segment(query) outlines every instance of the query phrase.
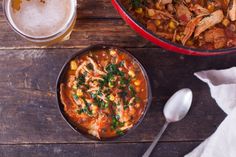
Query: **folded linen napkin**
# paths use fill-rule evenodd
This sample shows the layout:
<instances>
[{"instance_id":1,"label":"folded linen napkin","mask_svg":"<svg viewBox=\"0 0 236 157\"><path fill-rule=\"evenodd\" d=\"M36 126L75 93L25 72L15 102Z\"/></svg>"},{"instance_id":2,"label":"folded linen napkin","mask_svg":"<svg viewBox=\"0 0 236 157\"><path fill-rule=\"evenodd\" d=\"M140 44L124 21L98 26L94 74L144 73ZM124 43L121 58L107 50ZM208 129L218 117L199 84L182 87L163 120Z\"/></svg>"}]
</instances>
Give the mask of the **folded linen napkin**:
<instances>
[{"instance_id":1,"label":"folded linen napkin","mask_svg":"<svg viewBox=\"0 0 236 157\"><path fill-rule=\"evenodd\" d=\"M210 87L211 95L216 101L219 106L228 115L225 119L220 125L214 134L212 135L196 148L190 153L184 156L187 157L236 157L236 67L224 70L214 70L199 72L195 74L199 79L207 83Z\"/></svg>"}]
</instances>

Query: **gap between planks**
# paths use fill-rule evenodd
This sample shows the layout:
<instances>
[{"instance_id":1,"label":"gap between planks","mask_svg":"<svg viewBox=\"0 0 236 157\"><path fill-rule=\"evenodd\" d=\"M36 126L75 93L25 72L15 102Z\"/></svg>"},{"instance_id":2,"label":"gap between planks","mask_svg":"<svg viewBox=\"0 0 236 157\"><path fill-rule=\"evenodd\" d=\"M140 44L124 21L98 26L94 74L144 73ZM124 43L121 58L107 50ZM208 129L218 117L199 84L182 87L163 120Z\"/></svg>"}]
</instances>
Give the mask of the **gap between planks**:
<instances>
[{"instance_id":1,"label":"gap between planks","mask_svg":"<svg viewBox=\"0 0 236 157\"><path fill-rule=\"evenodd\" d=\"M76 142L68 143L63 142L55 143L57 142L53 143L0 143L0 146L5 146L22 145L74 145L83 144L87 145L92 144L99 145L103 145L108 144L106 145L121 144L139 144L152 143L152 141L84 141L82 142L78 142L74 143ZM162 144L166 144L181 143L200 143L204 141L205 140L193 140L191 141L159 141L158 143Z\"/></svg>"}]
</instances>

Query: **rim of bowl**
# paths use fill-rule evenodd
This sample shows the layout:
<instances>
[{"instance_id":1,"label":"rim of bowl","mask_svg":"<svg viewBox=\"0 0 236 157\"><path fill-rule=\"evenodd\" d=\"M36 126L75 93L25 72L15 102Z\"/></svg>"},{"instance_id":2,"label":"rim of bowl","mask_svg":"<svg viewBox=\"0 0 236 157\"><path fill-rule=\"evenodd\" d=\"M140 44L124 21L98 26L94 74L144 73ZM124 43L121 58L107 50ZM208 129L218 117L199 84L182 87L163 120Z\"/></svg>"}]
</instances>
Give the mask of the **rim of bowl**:
<instances>
[{"instance_id":1,"label":"rim of bowl","mask_svg":"<svg viewBox=\"0 0 236 157\"><path fill-rule=\"evenodd\" d=\"M172 51L184 54L193 55L207 56L216 55L221 55L228 54L236 52L236 47L220 49L208 50L200 49L196 48L192 48L179 44L158 36L153 33L153 32L149 30L129 13L128 11L123 5L120 0L112 0L112 2L114 6L117 10L120 13L119 11L121 11L128 17L124 17L124 16L120 14L122 17L129 25L129 26L133 28L126 20L125 18L127 18L141 30L145 32L145 35L143 34L140 36L147 38L144 36L147 35L145 36L151 37L156 39L154 40L160 40L157 42L161 42L170 46L173 46L174 49L171 49ZM148 40L157 45L169 50L167 46L161 46L161 45L156 43L149 39ZM181 50L184 51L186 52L181 52ZM177 49L179 50L174 50ZM136 29L135 31L137 31ZM118 7L120 8L117 8ZM190 52L187 52L188 51Z\"/></svg>"},{"instance_id":2,"label":"rim of bowl","mask_svg":"<svg viewBox=\"0 0 236 157\"><path fill-rule=\"evenodd\" d=\"M96 44L98 45L93 45L79 51L75 53L67 59L63 66L62 67L57 78L56 85L56 93L57 105L61 115L66 122L73 130L87 138L91 140L100 141L113 141L125 136L137 128L143 120L145 116L151 105L152 99L152 91L149 77L148 76L147 72L144 67L136 57L128 51L122 48L116 46L101 44ZM65 75L69 67L69 65L70 61L92 51L98 50L102 50L100 49L107 49L105 50L111 49L115 49L130 56L137 63L141 69L146 81L148 90L148 100L141 116L134 126L132 127L128 130L124 132L124 135L118 135L113 137L107 138L103 138L99 139L94 136L89 134L85 131L83 131L70 120L66 115L63 108L64 108L60 97L60 85L63 81L65 79Z\"/></svg>"}]
</instances>

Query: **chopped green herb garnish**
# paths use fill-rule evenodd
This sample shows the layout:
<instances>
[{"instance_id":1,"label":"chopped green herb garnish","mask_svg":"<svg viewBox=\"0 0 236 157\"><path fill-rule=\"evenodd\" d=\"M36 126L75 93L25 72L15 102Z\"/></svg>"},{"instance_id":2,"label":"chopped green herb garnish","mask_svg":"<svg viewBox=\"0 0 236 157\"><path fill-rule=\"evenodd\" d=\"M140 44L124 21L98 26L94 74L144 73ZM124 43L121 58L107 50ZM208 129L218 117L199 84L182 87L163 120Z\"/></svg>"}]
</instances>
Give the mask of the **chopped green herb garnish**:
<instances>
[{"instance_id":1,"label":"chopped green herb garnish","mask_svg":"<svg viewBox=\"0 0 236 157\"><path fill-rule=\"evenodd\" d=\"M102 94L101 90L98 90L97 93L97 95L102 96Z\"/></svg>"},{"instance_id":2,"label":"chopped green herb garnish","mask_svg":"<svg viewBox=\"0 0 236 157\"><path fill-rule=\"evenodd\" d=\"M77 86L84 85L85 83L85 75L80 75L77 79Z\"/></svg>"},{"instance_id":3,"label":"chopped green herb garnish","mask_svg":"<svg viewBox=\"0 0 236 157\"><path fill-rule=\"evenodd\" d=\"M116 119L119 120L120 119L120 115L115 115Z\"/></svg>"},{"instance_id":4,"label":"chopped green herb garnish","mask_svg":"<svg viewBox=\"0 0 236 157\"><path fill-rule=\"evenodd\" d=\"M90 70L94 70L93 67L93 66L90 62L89 65L88 63L86 67Z\"/></svg>"},{"instance_id":5,"label":"chopped green herb garnish","mask_svg":"<svg viewBox=\"0 0 236 157\"><path fill-rule=\"evenodd\" d=\"M119 121L120 117L119 115L114 115L112 118L111 130L112 128L113 130L117 128L117 127L121 127L124 126L124 122L121 122Z\"/></svg>"},{"instance_id":6,"label":"chopped green herb garnish","mask_svg":"<svg viewBox=\"0 0 236 157\"><path fill-rule=\"evenodd\" d=\"M120 97L124 98L123 99L127 96L127 92L125 91L120 92L118 93Z\"/></svg>"},{"instance_id":7,"label":"chopped green herb garnish","mask_svg":"<svg viewBox=\"0 0 236 157\"><path fill-rule=\"evenodd\" d=\"M103 109L108 108L109 104L102 101L100 104L100 107Z\"/></svg>"},{"instance_id":8,"label":"chopped green herb garnish","mask_svg":"<svg viewBox=\"0 0 236 157\"><path fill-rule=\"evenodd\" d=\"M110 64L106 67L106 71L109 73L117 74L117 73L119 70L116 65L117 64Z\"/></svg>"},{"instance_id":9,"label":"chopped green herb garnish","mask_svg":"<svg viewBox=\"0 0 236 157\"><path fill-rule=\"evenodd\" d=\"M133 86L130 85L129 88L130 93L131 91L131 96L134 97L136 96L136 92Z\"/></svg>"},{"instance_id":10,"label":"chopped green herb garnish","mask_svg":"<svg viewBox=\"0 0 236 157\"><path fill-rule=\"evenodd\" d=\"M75 94L72 95L75 100L78 100L80 98Z\"/></svg>"},{"instance_id":11,"label":"chopped green herb garnish","mask_svg":"<svg viewBox=\"0 0 236 157\"><path fill-rule=\"evenodd\" d=\"M88 89L91 87L87 84L83 85Z\"/></svg>"},{"instance_id":12,"label":"chopped green herb garnish","mask_svg":"<svg viewBox=\"0 0 236 157\"><path fill-rule=\"evenodd\" d=\"M89 115L92 115L92 111L88 108L91 106L90 102L89 104L83 96L82 98L85 104L85 107L79 111L80 115L81 113L85 113Z\"/></svg>"},{"instance_id":13,"label":"chopped green herb garnish","mask_svg":"<svg viewBox=\"0 0 236 157\"><path fill-rule=\"evenodd\" d=\"M122 61L117 65L121 67L124 66L124 61Z\"/></svg>"},{"instance_id":14,"label":"chopped green herb garnish","mask_svg":"<svg viewBox=\"0 0 236 157\"><path fill-rule=\"evenodd\" d=\"M116 133L118 135L124 135L124 132L120 130L117 130Z\"/></svg>"},{"instance_id":15,"label":"chopped green herb garnish","mask_svg":"<svg viewBox=\"0 0 236 157\"><path fill-rule=\"evenodd\" d=\"M128 85L130 82L130 80L124 77L121 77L120 84L123 85Z\"/></svg>"},{"instance_id":16,"label":"chopped green herb garnish","mask_svg":"<svg viewBox=\"0 0 236 157\"><path fill-rule=\"evenodd\" d=\"M91 96L94 100L97 96L98 95L94 93L90 93Z\"/></svg>"},{"instance_id":17,"label":"chopped green herb garnish","mask_svg":"<svg viewBox=\"0 0 236 157\"><path fill-rule=\"evenodd\" d=\"M128 105L124 105L123 108L125 110L129 108Z\"/></svg>"}]
</instances>

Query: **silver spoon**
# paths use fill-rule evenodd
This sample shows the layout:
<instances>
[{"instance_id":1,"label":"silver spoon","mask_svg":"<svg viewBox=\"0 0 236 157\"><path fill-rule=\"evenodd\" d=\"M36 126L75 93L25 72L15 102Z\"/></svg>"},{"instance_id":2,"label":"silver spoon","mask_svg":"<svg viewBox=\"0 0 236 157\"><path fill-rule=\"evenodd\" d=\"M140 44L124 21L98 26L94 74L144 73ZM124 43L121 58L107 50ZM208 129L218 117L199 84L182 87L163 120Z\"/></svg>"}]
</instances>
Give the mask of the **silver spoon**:
<instances>
[{"instance_id":1,"label":"silver spoon","mask_svg":"<svg viewBox=\"0 0 236 157\"><path fill-rule=\"evenodd\" d=\"M161 130L147 150L143 155L142 157L149 157L159 140L162 135L166 129L169 124L169 123L176 122L184 118L188 112L190 108L192 101L192 96L193 98L192 92L190 89L186 88L178 91L169 99L165 105L164 110L164 114L166 121L164 125Z\"/></svg>"}]
</instances>

